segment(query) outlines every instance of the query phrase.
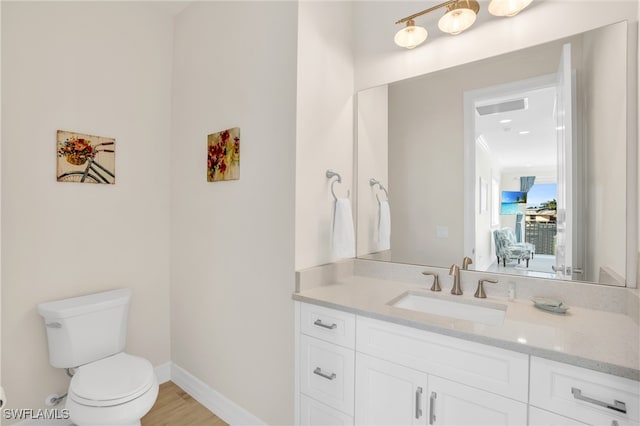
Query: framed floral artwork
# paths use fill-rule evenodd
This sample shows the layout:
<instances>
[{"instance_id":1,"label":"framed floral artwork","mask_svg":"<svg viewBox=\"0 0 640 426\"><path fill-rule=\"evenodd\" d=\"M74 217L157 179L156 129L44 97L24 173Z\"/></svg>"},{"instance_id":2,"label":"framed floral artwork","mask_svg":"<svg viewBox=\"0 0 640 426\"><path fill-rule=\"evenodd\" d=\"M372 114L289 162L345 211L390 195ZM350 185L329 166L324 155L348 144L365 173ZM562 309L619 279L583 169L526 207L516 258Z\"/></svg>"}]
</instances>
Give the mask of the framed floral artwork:
<instances>
[{"instance_id":1,"label":"framed floral artwork","mask_svg":"<svg viewBox=\"0 0 640 426\"><path fill-rule=\"evenodd\" d=\"M229 180L238 180L240 173L240 128L236 127L208 135L207 175L207 181L211 182Z\"/></svg>"},{"instance_id":2,"label":"framed floral artwork","mask_svg":"<svg viewBox=\"0 0 640 426\"><path fill-rule=\"evenodd\" d=\"M110 138L67 131L57 130L57 182L72 182L106 184L115 184L115 138Z\"/></svg>"}]
</instances>

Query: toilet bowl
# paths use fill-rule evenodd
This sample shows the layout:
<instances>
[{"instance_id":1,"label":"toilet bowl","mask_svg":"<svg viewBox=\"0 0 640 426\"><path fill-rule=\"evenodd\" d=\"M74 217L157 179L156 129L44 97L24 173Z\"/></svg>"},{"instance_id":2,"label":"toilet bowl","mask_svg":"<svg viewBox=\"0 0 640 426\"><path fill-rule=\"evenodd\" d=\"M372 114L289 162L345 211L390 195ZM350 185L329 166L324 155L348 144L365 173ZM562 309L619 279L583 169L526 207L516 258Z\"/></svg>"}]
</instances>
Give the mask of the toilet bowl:
<instances>
[{"instance_id":1,"label":"toilet bowl","mask_svg":"<svg viewBox=\"0 0 640 426\"><path fill-rule=\"evenodd\" d=\"M143 358L125 353L128 310L132 293L130 289L119 289L66 299L42 303L37 306L38 313L44 318L48 341L49 363L54 367L75 370L69 385L66 401L66 408L72 421L79 426L119 426L140 425L140 420L152 407L158 395L158 382L151 363Z\"/></svg>"},{"instance_id":2,"label":"toilet bowl","mask_svg":"<svg viewBox=\"0 0 640 426\"><path fill-rule=\"evenodd\" d=\"M159 387L155 373L149 361L145 359L127 354L123 352L85 365L77 368L69 386L66 407L69 411L71 420L79 426L116 425L140 425L140 418L150 410L156 399Z\"/></svg>"}]
</instances>

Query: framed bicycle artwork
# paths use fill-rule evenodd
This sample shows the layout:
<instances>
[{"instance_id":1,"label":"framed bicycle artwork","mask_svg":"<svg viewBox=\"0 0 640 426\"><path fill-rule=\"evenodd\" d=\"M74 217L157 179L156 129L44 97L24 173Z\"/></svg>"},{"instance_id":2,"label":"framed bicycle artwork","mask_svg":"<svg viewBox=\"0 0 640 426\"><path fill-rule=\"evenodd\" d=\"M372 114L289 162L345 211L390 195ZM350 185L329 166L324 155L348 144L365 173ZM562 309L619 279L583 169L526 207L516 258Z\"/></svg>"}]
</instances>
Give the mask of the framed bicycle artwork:
<instances>
[{"instance_id":1,"label":"framed bicycle artwork","mask_svg":"<svg viewBox=\"0 0 640 426\"><path fill-rule=\"evenodd\" d=\"M72 182L106 184L115 184L115 139L111 138L66 131L57 130L57 182Z\"/></svg>"}]
</instances>

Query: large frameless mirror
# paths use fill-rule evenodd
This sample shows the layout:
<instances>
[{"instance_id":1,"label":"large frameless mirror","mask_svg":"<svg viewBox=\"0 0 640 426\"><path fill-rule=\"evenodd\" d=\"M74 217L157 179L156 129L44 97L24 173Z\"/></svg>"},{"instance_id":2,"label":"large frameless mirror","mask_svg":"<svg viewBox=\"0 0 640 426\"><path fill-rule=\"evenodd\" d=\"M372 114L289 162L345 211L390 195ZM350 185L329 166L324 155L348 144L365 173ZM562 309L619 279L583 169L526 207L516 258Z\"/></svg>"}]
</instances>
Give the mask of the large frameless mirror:
<instances>
[{"instance_id":1,"label":"large frameless mirror","mask_svg":"<svg viewBox=\"0 0 640 426\"><path fill-rule=\"evenodd\" d=\"M358 92L358 182L357 254L359 258L444 267L461 263L464 256L472 259L469 269L546 278L583 281L622 286L626 285L627 265L627 220L627 22L621 22L557 41Z\"/></svg>"}]
</instances>

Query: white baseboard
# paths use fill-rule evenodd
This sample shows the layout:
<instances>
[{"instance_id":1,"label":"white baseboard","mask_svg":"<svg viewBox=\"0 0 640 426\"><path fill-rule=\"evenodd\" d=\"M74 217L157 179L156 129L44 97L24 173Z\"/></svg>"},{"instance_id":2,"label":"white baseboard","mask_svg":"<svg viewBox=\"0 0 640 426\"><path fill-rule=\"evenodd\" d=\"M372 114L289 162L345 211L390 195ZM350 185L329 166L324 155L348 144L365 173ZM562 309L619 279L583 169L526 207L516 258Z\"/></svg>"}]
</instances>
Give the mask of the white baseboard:
<instances>
[{"instance_id":1,"label":"white baseboard","mask_svg":"<svg viewBox=\"0 0 640 426\"><path fill-rule=\"evenodd\" d=\"M159 383L163 383L171 380L191 396L225 422L232 426L257 425L266 425L266 423L235 403L225 397L217 391L206 384L187 371L171 362L167 362L154 368ZM26 426L44 425L51 426L69 426L73 424L68 420L22 420L15 425Z\"/></svg>"},{"instance_id":2,"label":"white baseboard","mask_svg":"<svg viewBox=\"0 0 640 426\"><path fill-rule=\"evenodd\" d=\"M170 361L163 364L159 365L155 367L155 371L158 382L160 384L167 382L171 380L171 367L172 363Z\"/></svg>"},{"instance_id":3,"label":"white baseboard","mask_svg":"<svg viewBox=\"0 0 640 426\"><path fill-rule=\"evenodd\" d=\"M239 425L266 425L266 423L246 410L227 398L187 371L171 362L170 375L172 381L200 403L215 414L224 421L232 426Z\"/></svg>"}]
</instances>

